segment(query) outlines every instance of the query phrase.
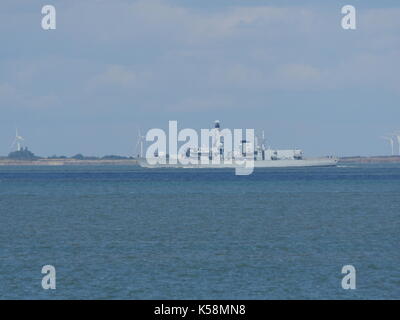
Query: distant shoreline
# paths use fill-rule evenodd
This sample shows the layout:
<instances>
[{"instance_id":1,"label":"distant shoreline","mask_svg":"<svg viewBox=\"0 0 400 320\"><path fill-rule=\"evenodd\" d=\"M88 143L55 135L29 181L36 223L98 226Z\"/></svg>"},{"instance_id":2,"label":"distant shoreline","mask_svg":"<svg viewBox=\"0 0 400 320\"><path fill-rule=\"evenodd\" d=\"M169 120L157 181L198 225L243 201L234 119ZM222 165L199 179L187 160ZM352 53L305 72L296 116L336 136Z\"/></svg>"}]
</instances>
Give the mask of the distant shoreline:
<instances>
[{"instance_id":1,"label":"distant shoreline","mask_svg":"<svg viewBox=\"0 0 400 320\"><path fill-rule=\"evenodd\" d=\"M0 159L0 166L56 166L79 165L87 165L91 166L102 165L138 165L138 161L135 159L89 159L48 159L42 158L44 159L28 160ZM400 163L400 156L377 156L367 157L356 156L352 157L341 157L339 163Z\"/></svg>"},{"instance_id":2,"label":"distant shoreline","mask_svg":"<svg viewBox=\"0 0 400 320\"><path fill-rule=\"evenodd\" d=\"M26 160L2 159L0 159L0 166L54 166L77 165L136 165L138 164L137 160L133 159L114 159L110 160L100 159L87 160L73 159L48 159Z\"/></svg>"},{"instance_id":3,"label":"distant shoreline","mask_svg":"<svg viewBox=\"0 0 400 320\"><path fill-rule=\"evenodd\" d=\"M368 157L356 156L354 157L341 157L339 162L342 163L399 163L400 161L400 156L372 156Z\"/></svg>"}]
</instances>

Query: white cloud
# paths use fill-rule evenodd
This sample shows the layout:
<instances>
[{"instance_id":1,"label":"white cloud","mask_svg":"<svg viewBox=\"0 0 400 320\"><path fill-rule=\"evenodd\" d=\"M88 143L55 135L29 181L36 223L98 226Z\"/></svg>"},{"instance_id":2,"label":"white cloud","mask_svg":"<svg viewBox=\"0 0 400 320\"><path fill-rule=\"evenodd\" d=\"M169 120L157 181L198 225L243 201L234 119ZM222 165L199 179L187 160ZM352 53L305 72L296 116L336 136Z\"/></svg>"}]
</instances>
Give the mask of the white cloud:
<instances>
[{"instance_id":1,"label":"white cloud","mask_svg":"<svg viewBox=\"0 0 400 320\"><path fill-rule=\"evenodd\" d=\"M311 88L321 80L321 72L317 68L310 65L300 64L284 64L279 67L276 74L276 80L278 84L282 87L288 86L292 89L298 86L302 88L307 87Z\"/></svg>"},{"instance_id":2,"label":"white cloud","mask_svg":"<svg viewBox=\"0 0 400 320\"><path fill-rule=\"evenodd\" d=\"M35 95L27 94L11 85L7 83L2 83L4 84L0 84L0 108L4 109L23 108L41 109L59 107L61 103L60 99L55 95L51 94L43 95Z\"/></svg>"},{"instance_id":3,"label":"white cloud","mask_svg":"<svg viewBox=\"0 0 400 320\"><path fill-rule=\"evenodd\" d=\"M14 87L7 83L0 83L0 98L2 99L6 99L12 97L14 97L16 93L16 89Z\"/></svg>"},{"instance_id":4,"label":"white cloud","mask_svg":"<svg viewBox=\"0 0 400 320\"><path fill-rule=\"evenodd\" d=\"M234 90L233 95L239 95L247 90L257 91L261 94L267 90L331 90L341 88L372 86L390 88L398 91L398 85L388 85L387 81L398 84L400 43L400 36L397 31L400 23L400 9L371 9L358 11L359 29L353 33L342 30L340 26L340 11L326 10L319 6L303 7L246 6L245 2L240 6L203 10L174 5L167 1L153 0L141 0L133 2L117 1L97 1L95 8L93 3L76 1L60 5L61 14L55 42L59 38L61 51L54 53L49 63L34 58L17 72L11 72L15 81L12 85L18 88L20 84L28 84L37 80L38 75L56 68L62 83L62 91L74 90L76 94L95 94L100 91L117 90L121 98L124 94L131 99L131 93L150 92L164 100L168 93L166 105L171 105L178 101L183 101L209 94L211 90L221 90L221 96L225 96L225 90ZM48 75L43 82L53 80ZM82 62L90 59L90 64ZM72 77L77 77L74 85Z\"/></svg>"},{"instance_id":5,"label":"white cloud","mask_svg":"<svg viewBox=\"0 0 400 320\"><path fill-rule=\"evenodd\" d=\"M228 111L234 108L238 107L234 100L230 97L226 95L210 95L206 97L193 97L185 98L171 105L167 106L169 110L173 111L182 112L197 110L205 110L209 111L222 110Z\"/></svg>"},{"instance_id":6,"label":"white cloud","mask_svg":"<svg viewBox=\"0 0 400 320\"><path fill-rule=\"evenodd\" d=\"M89 81L88 85L89 89L100 89L106 87L119 87L127 89L135 88L139 84L139 80L138 75L134 72L121 65L110 65L106 67L104 72L98 74L91 79Z\"/></svg>"}]
</instances>

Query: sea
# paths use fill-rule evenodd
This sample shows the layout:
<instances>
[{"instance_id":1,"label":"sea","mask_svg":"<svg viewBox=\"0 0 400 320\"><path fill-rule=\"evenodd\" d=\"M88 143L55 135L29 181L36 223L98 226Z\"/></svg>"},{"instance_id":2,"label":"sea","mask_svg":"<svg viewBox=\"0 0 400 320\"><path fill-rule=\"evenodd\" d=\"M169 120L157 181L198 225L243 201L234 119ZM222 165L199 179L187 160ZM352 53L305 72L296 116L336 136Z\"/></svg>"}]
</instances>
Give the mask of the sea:
<instances>
[{"instance_id":1,"label":"sea","mask_svg":"<svg viewBox=\"0 0 400 320\"><path fill-rule=\"evenodd\" d=\"M135 166L20 166L0 166L0 299L400 299L400 164L346 164L330 168L275 168L257 169L250 176L236 176L231 169L146 169ZM42 268L47 265L54 266L56 289L44 289ZM343 283L348 275L347 266L353 266L352 278L355 288L346 289Z\"/></svg>"}]
</instances>

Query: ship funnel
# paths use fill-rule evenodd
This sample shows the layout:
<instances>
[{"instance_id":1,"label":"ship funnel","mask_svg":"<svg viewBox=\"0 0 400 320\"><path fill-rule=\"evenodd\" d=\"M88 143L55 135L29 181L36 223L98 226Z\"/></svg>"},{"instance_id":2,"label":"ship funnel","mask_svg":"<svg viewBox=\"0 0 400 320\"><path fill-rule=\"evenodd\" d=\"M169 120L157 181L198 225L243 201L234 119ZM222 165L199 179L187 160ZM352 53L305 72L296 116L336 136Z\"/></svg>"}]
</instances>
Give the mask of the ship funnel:
<instances>
[{"instance_id":1,"label":"ship funnel","mask_svg":"<svg viewBox=\"0 0 400 320\"><path fill-rule=\"evenodd\" d=\"M220 128L220 122L221 121L217 120L215 122L215 128Z\"/></svg>"}]
</instances>

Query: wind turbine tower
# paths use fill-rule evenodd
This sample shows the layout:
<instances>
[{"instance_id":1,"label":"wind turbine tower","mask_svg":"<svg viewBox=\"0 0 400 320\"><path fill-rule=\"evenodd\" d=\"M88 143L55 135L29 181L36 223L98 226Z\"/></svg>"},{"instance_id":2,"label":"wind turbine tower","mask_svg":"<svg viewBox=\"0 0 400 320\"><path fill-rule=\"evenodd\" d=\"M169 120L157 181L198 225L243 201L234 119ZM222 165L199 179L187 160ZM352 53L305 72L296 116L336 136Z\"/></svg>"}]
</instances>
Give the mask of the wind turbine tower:
<instances>
[{"instance_id":1,"label":"wind turbine tower","mask_svg":"<svg viewBox=\"0 0 400 320\"><path fill-rule=\"evenodd\" d=\"M384 136L381 138L384 139L390 142L391 148L391 154L393 157L394 153L394 143L393 138L388 137Z\"/></svg>"},{"instance_id":2,"label":"wind turbine tower","mask_svg":"<svg viewBox=\"0 0 400 320\"><path fill-rule=\"evenodd\" d=\"M18 134L18 129L16 129L16 133L15 138L13 142L11 147L17 146L17 151L21 151L22 147L21 146L22 141L24 141L24 138Z\"/></svg>"},{"instance_id":3,"label":"wind turbine tower","mask_svg":"<svg viewBox=\"0 0 400 320\"><path fill-rule=\"evenodd\" d=\"M399 157L400 155L400 133L395 133L394 135L397 139L399 151Z\"/></svg>"},{"instance_id":4,"label":"wind turbine tower","mask_svg":"<svg viewBox=\"0 0 400 320\"><path fill-rule=\"evenodd\" d=\"M141 133L140 129L138 129L138 140L136 146L136 152L138 148L140 145L140 155L139 153L140 158L143 158L143 142L145 138L145 136L142 136Z\"/></svg>"}]
</instances>

